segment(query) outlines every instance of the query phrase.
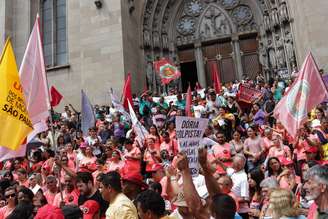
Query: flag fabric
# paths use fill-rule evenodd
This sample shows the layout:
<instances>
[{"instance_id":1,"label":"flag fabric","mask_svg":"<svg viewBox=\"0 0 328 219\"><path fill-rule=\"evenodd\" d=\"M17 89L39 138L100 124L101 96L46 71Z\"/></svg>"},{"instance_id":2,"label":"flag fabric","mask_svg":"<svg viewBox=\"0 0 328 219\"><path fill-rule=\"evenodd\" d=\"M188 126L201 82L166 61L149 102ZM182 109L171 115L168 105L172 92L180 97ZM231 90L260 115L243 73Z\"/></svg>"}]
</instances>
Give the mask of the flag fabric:
<instances>
[{"instance_id":1,"label":"flag fabric","mask_svg":"<svg viewBox=\"0 0 328 219\"><path fill-rule=\"evenodd\" d=\"M130 101L128 101L128 104L130 115L133 128L136 134L140 140L141 144L145 139L145 137L149 134L145 127L141 124L136 115L134 111L132 106L131 105Z\"/></svg>"},{"instance_id":2,"label":"flag fabric","mask_svg":"<svg viewBox=\"0 0 328 219\"><path fill-rule=\"evenodd\" d=\"M58 105L62 99L64 97L59 92L53 85L50 90L51 98L51 106L54 107Z\"/></svg>"},{"instance_id":3,"label":"flag fabric","mask_svg":"<svg viewBox=\"0 0 328 219\"><path fill-rule=\"evenodd\" d=\"M213 87L216 92L216 93L220 93L222 89L222 87L219 75L220 75L218 68L217 62L215 61L210 61L211 71L213 83Z\"/></svg>"},{"instance_id":4,"label":"flag fabric","mask_svg":"<svg viewBox=\"0 0 328 219\"><path fill-rule=\"evenodd\" d=\"M132 74L128 73L123 89L122 95L123 101L122 100L124 108L127 110L129 109L128 102L132 103L132 99L131 82L131 75Z\"/></svg>"},{"instance_id":5,"label":"flag fabric","mask_svg":"<svg viewBox=\"0 0 328 219\"><path fill-rule=\"evenodd\" d=\"M28 135L27 139L27 143L31 141L37 134L42 132L48 130L47 120L50 115L49 110L50 109L49 100L48 89L43 55L41 38L39 26L39 18L38 15L30 35L20 69L20 77L21 83L25 96L26 100L27 110L32 122L34 130ZM16 157L20 157L25 156L26 152L26 144L23 144L19 149L15 150L11 150L4 147L0 147L0 161Z\"/></svg>"},{"instance_id":6,"label":"flag fabric","mask_svg":"<svg viewBox=\"0 0 328 219\"><path fill-rule=\"evenodd\" d=\"M84 137L88 135L88 129L94 127L96 122L94 111L94 110L88 98L82 89L81 93L82 97L81 110L81 129L83 133Z\"/></svg>"},{"instance_id":7,"label":"flag fabric","mask_svg":"<svg viewBox=\"0 0 328 219\"><path fill-rule=\"evenodd\" d=\"M155 70L159 75L161 79L162 84L165 85L178 78L181 76L181 73L176 66L167 59L165 58L160 59L162 60L156 61L154 63L154 68Z\"/></svg>"},{"instance_id":8,"label":"flag fabric","mask_svg":"<svg viewBox=\"0 0 328 219\"><path fill-rule=\"evenodd\" d=\"M9 38L6 42L0 61L0 110L0 145L8 148L12 150L17 150L22 143L26 141L27 135L32 132L33 126L27 111L27 108L25 98L19 76L16 63L13 49Z\"/></svg>"},{"instance_id":9,"label":"flag fabric","mask_svg":"<svg viewBox=\"0 0 328 219\"><path fill-rule=\"evenodd\" d=\"M187 117L191 117L192 115L191 109L192 105L192 97L190 85L189 86L187 90L186 97L186 102L185 113Z\"/></svg>"},{"instance_id":10,"label":"flag fabric","mask_svg":"<svg viewBox=\"0 0 328 219\"><path fill-rule=\"evenodd\" d=\"M307 120L307 116L310 111L320 103L328 98L328 94L327 89L322 78L320 74L317 66L311 53L310 53L306 58L300 70L297 78L288 91L275 107L274 114L275 118L280 121L286 129L288 133L295 137L298 130Z\"/></svg>"},{"instance_id":11,"label":"flag fabric","mask_svg":"<svg viewBox=\"0 0 328 219\"><path fill-rule=\"evenodd\" d=\"M115 94L112 88L111 87L110 93L111 101L114 108L118 111L123 114L123 115L126 119L130 120L130 114L128 113L127 112L120 101L119 100L117 96Z\"/></svg>"}]
</instances>

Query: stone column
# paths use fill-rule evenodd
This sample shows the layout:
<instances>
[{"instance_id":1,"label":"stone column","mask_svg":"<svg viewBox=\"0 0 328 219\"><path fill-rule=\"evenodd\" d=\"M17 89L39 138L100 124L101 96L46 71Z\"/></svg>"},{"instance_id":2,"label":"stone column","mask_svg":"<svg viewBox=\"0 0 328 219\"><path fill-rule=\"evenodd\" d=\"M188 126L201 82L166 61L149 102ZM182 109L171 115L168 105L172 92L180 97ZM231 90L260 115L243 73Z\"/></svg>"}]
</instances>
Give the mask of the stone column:
<instances>
[{"instance_id":1,"label":"stone column","mask_svg":"<svg viewBox=\"0 0 328 219\"><path fill-rule=\"evenodd\" d=\"M242 80L243 78L243 72L241 56L241 52L239 43L239 39L238 36L232 36L232 41L234 57L236 69L237 76L238 80Z\"/></svg>"},{"instance_id":2,"label":"stone column","mask_svg":"<svg viewBox=\"0 0 328 219\"><path fill-rule=\"evenodd\" d=\"M206 86L206 80L204 68L203 56L201 47L201 43L200 42L196 42L194 45L195 59L196 59L197 73L198 81L201 86L201 87L205 88Z\"/></svg>"}]
</instances>

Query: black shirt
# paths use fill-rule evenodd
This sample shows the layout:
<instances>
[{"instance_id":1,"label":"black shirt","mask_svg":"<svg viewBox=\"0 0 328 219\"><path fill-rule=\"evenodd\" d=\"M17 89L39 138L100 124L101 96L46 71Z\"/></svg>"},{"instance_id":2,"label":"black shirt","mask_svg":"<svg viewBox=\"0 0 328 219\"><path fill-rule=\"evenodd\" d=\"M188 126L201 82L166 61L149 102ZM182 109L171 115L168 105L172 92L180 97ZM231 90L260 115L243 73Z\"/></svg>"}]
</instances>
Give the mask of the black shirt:
<instances>
[{"instance_id":1,"label":"black shirt","mask_svg":"<svg viewBox=\"0 0 328 219\"><path fill-rule=\"evenodd\" d=\"M78 204L79 206L84 204L85 202L89 200L93 200L99 203L100 207L100 215L103 216L104 216L107 209L109 205L109 203L103 199L98 189L95 194L90 197L84 196L85 195L80 195L78 199Z\"/></svg>"}]
</instances>

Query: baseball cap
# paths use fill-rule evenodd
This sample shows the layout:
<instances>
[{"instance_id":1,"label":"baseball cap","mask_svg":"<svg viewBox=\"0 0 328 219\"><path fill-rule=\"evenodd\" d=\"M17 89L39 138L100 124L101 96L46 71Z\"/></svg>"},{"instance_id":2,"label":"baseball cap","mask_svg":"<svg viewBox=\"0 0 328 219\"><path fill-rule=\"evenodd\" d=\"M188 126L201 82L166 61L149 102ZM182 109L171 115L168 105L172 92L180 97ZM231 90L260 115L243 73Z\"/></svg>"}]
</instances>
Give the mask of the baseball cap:
<instances>
[{"instance_id":1,"label":"baseball cap","mask_svg":"<svg viewBox=\"0 0 328 219\"><path fill-rule=\"evenodd\" d=\"M143 178L141 174L137 172L130 172L132 171L126 173L122 176L122 180L125 181L131 182L141 187L142 188L147 189L148 187L148 185L147 184L143 182Z\"/></svg>"},{"instance_id":2,"label":"baseball cap","mask_svg":"<svg viewBox=\"0 0 328 219\"><path fill-rule=\"evenodd\" d=\"M279 162L281 162L283 166L287 166L293 164L293 161L291 159L284 157L282 157L281 161Z\"/></svg>"},{"instance_id":3,"label":"baseball cap","mask_svg":"<svg viewBox=\"0 0 328 219\"><path fill-rule=\"evenodd\" d=\"M317 153L318 149L317 147L313 146L306 146L305 149L305 153Z\"/></svg>"},{"instance_id":4,"label":"baseball cap","mask_svg":"<svg viewBox=\"0 0 328 219\"><path fill-rule=\"evenodd\" d=\"M37 213L35 217L35 219L64 219L64 216L62 210L59 208L49 204L46 204L46 205L38 209Z\"/></svg>"},{"instance_id":5,"label":"baseball cap","mask_svg":"<svg viewBox=\"0 0 328 219\"><path fill-rule=\"evenodd\" d=\"M99 211L100 207L99 203L94 200L89 200L85 202L84 203L84 204L80 206L80 208L83 214L83 219L93 219L93 216Z\"/></svg>"}]
</instances>

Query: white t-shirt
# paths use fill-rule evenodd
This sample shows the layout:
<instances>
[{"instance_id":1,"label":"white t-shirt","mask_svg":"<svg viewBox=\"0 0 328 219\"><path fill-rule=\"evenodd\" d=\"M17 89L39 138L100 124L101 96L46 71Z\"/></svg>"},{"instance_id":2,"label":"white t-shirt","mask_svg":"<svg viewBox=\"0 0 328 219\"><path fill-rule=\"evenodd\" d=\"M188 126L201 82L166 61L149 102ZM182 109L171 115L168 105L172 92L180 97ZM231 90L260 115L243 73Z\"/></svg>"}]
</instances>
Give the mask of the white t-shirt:
<instances>
[{"instance_id":1,"label":"white t-shirt","mask_svg":"<svg viewBox=\"0 0 328 219\"><path fill-rule=\"evenodd\" d=\"M196 105L198 106L193 106L193 109L195 118L201 118L201 115L205 113L205 111L206 111L204 106L202 105Z\"/></svg>"},{"instance_id":2,"label":"white t-shirt","mask_svg":"<svg viewBox=\"0 0 328 219\"><path fill-rule=\"evenodd\" d=\"M233 182L233 186L231 190L236 196L240 198L249 199L249 188L247 175L244 170L238 171L240 172L235 172L235 170L231 168L227 168L227 170L226 171L228 176L230 176ZM246 213L249 211L249 207L247 203L241 203L240 206L238 213Z\"/></svg>"}]
</instances>

